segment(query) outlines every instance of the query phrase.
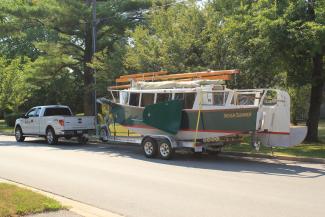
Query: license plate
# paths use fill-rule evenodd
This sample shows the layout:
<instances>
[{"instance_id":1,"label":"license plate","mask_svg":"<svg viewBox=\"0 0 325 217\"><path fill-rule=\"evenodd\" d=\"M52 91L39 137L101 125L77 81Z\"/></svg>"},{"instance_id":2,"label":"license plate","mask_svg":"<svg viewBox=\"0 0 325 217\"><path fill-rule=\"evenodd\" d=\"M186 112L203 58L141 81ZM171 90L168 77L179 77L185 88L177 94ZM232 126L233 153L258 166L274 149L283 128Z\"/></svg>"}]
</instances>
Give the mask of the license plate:
<instances>
[{"instance_id":1,"label":"license plate","mask_svg":"<svg viewBox=\"0 0 325 217\"><path fill-rule=\"evenodd\" d=\"M79 130L78 129L77 134L82 134L82 132L83 131Z\"/></svg>"}]
</instances>

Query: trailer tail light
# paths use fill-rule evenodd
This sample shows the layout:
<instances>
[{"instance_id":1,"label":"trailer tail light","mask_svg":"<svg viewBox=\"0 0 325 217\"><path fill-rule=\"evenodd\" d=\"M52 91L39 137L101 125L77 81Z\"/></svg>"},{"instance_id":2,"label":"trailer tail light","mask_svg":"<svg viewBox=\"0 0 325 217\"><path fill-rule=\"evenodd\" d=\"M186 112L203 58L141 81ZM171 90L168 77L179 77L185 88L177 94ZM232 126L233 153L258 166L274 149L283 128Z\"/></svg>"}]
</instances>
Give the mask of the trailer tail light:
<instances>
[{"instance_id":1,"label":"trailer tail light","mask_svg":"<svg viewBox=\"0 0 325 217\"><path fill-rule=\"evenodd\" d=\"M64 126L64 120L58 120L59 124L62 126Z\"/></svg>"}]
</instances>

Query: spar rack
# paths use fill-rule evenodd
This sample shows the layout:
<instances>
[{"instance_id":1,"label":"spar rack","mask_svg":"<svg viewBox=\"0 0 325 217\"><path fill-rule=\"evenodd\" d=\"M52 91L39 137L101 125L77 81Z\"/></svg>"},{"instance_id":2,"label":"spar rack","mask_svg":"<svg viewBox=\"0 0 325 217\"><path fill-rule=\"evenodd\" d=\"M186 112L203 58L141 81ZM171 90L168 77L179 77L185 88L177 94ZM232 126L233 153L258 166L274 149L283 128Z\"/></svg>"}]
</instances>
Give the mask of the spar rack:
<instances>
[{"instance_id":1,"label":"spar rack","mask_svg":"<svg viewBox=\"0 0 325 217\"><path fill-rule=\"evenodd\" d=\"M181 81L204 80L222 80L224 81L231 80L233 75L241 73L236 68L232 70L207 71L172 74L168 74L168 71L150 72L140 73L127 75L123 75L116 79L116 85L108 88L111 89L126 89L131 87L131 82L144 81L148 81L152 82L157 81L167 81L172 80Z\"/></svg>"}]
</instances>

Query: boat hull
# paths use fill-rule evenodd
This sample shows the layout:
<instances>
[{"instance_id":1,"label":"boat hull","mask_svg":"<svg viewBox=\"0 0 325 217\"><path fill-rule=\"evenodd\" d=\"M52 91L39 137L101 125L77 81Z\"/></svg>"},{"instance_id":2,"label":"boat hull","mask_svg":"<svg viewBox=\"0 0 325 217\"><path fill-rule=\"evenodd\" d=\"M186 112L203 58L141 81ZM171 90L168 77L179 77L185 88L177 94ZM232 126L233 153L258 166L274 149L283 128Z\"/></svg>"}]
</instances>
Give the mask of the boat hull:
<instances>
[{"instance_id":1,"label":"boat hull","mask_svg":"<svg viewBox=\"0 0 325 217\"><path fill-rule=\"evenodd\" d=\"M112 108L112 112L116 122L126 127L131 131L135 132L142 135L168 135L175 136L175 138L181 140L187 140L211 138L213 137L217 138L225 136L246 133L256 130L256 123L258 107L230 109L197 110L187 109L182 110L182 114L180 130L174 135L171 134L148 125L143 122L143 116L144 108L113 103ZM163 113L159 115L163 115Z\"/></svg>"}]
</instances>

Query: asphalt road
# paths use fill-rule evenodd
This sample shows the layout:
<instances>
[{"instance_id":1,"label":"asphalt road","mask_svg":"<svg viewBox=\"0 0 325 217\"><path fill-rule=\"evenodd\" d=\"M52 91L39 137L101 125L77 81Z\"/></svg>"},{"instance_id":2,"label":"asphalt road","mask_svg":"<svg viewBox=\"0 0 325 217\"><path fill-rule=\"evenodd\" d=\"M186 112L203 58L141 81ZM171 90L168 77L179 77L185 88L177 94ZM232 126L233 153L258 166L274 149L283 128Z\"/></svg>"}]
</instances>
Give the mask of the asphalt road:
<instances>
[{"instance_id":1,"label":"asphalt road","mask_svg":"<svg viewBox=\"0 0 325 217\"><path fill-rule=\"evenodd\" d=\"M140 148L128 146L106 145L86 145L82 146L72 143L62 143L56 146L49 146L42 140L27 139L26 143L16 143L12 137L0 136L0 178L5 178L80 201L104 209L127 216L136 217L260 217L325 217L325 165L319 164L298 163L270 160L258 161L204 156L199 158L189 154L178 154L173 161L165 161L157 159L149 160L144 157Z\"/></svg>"}]
</instances>

